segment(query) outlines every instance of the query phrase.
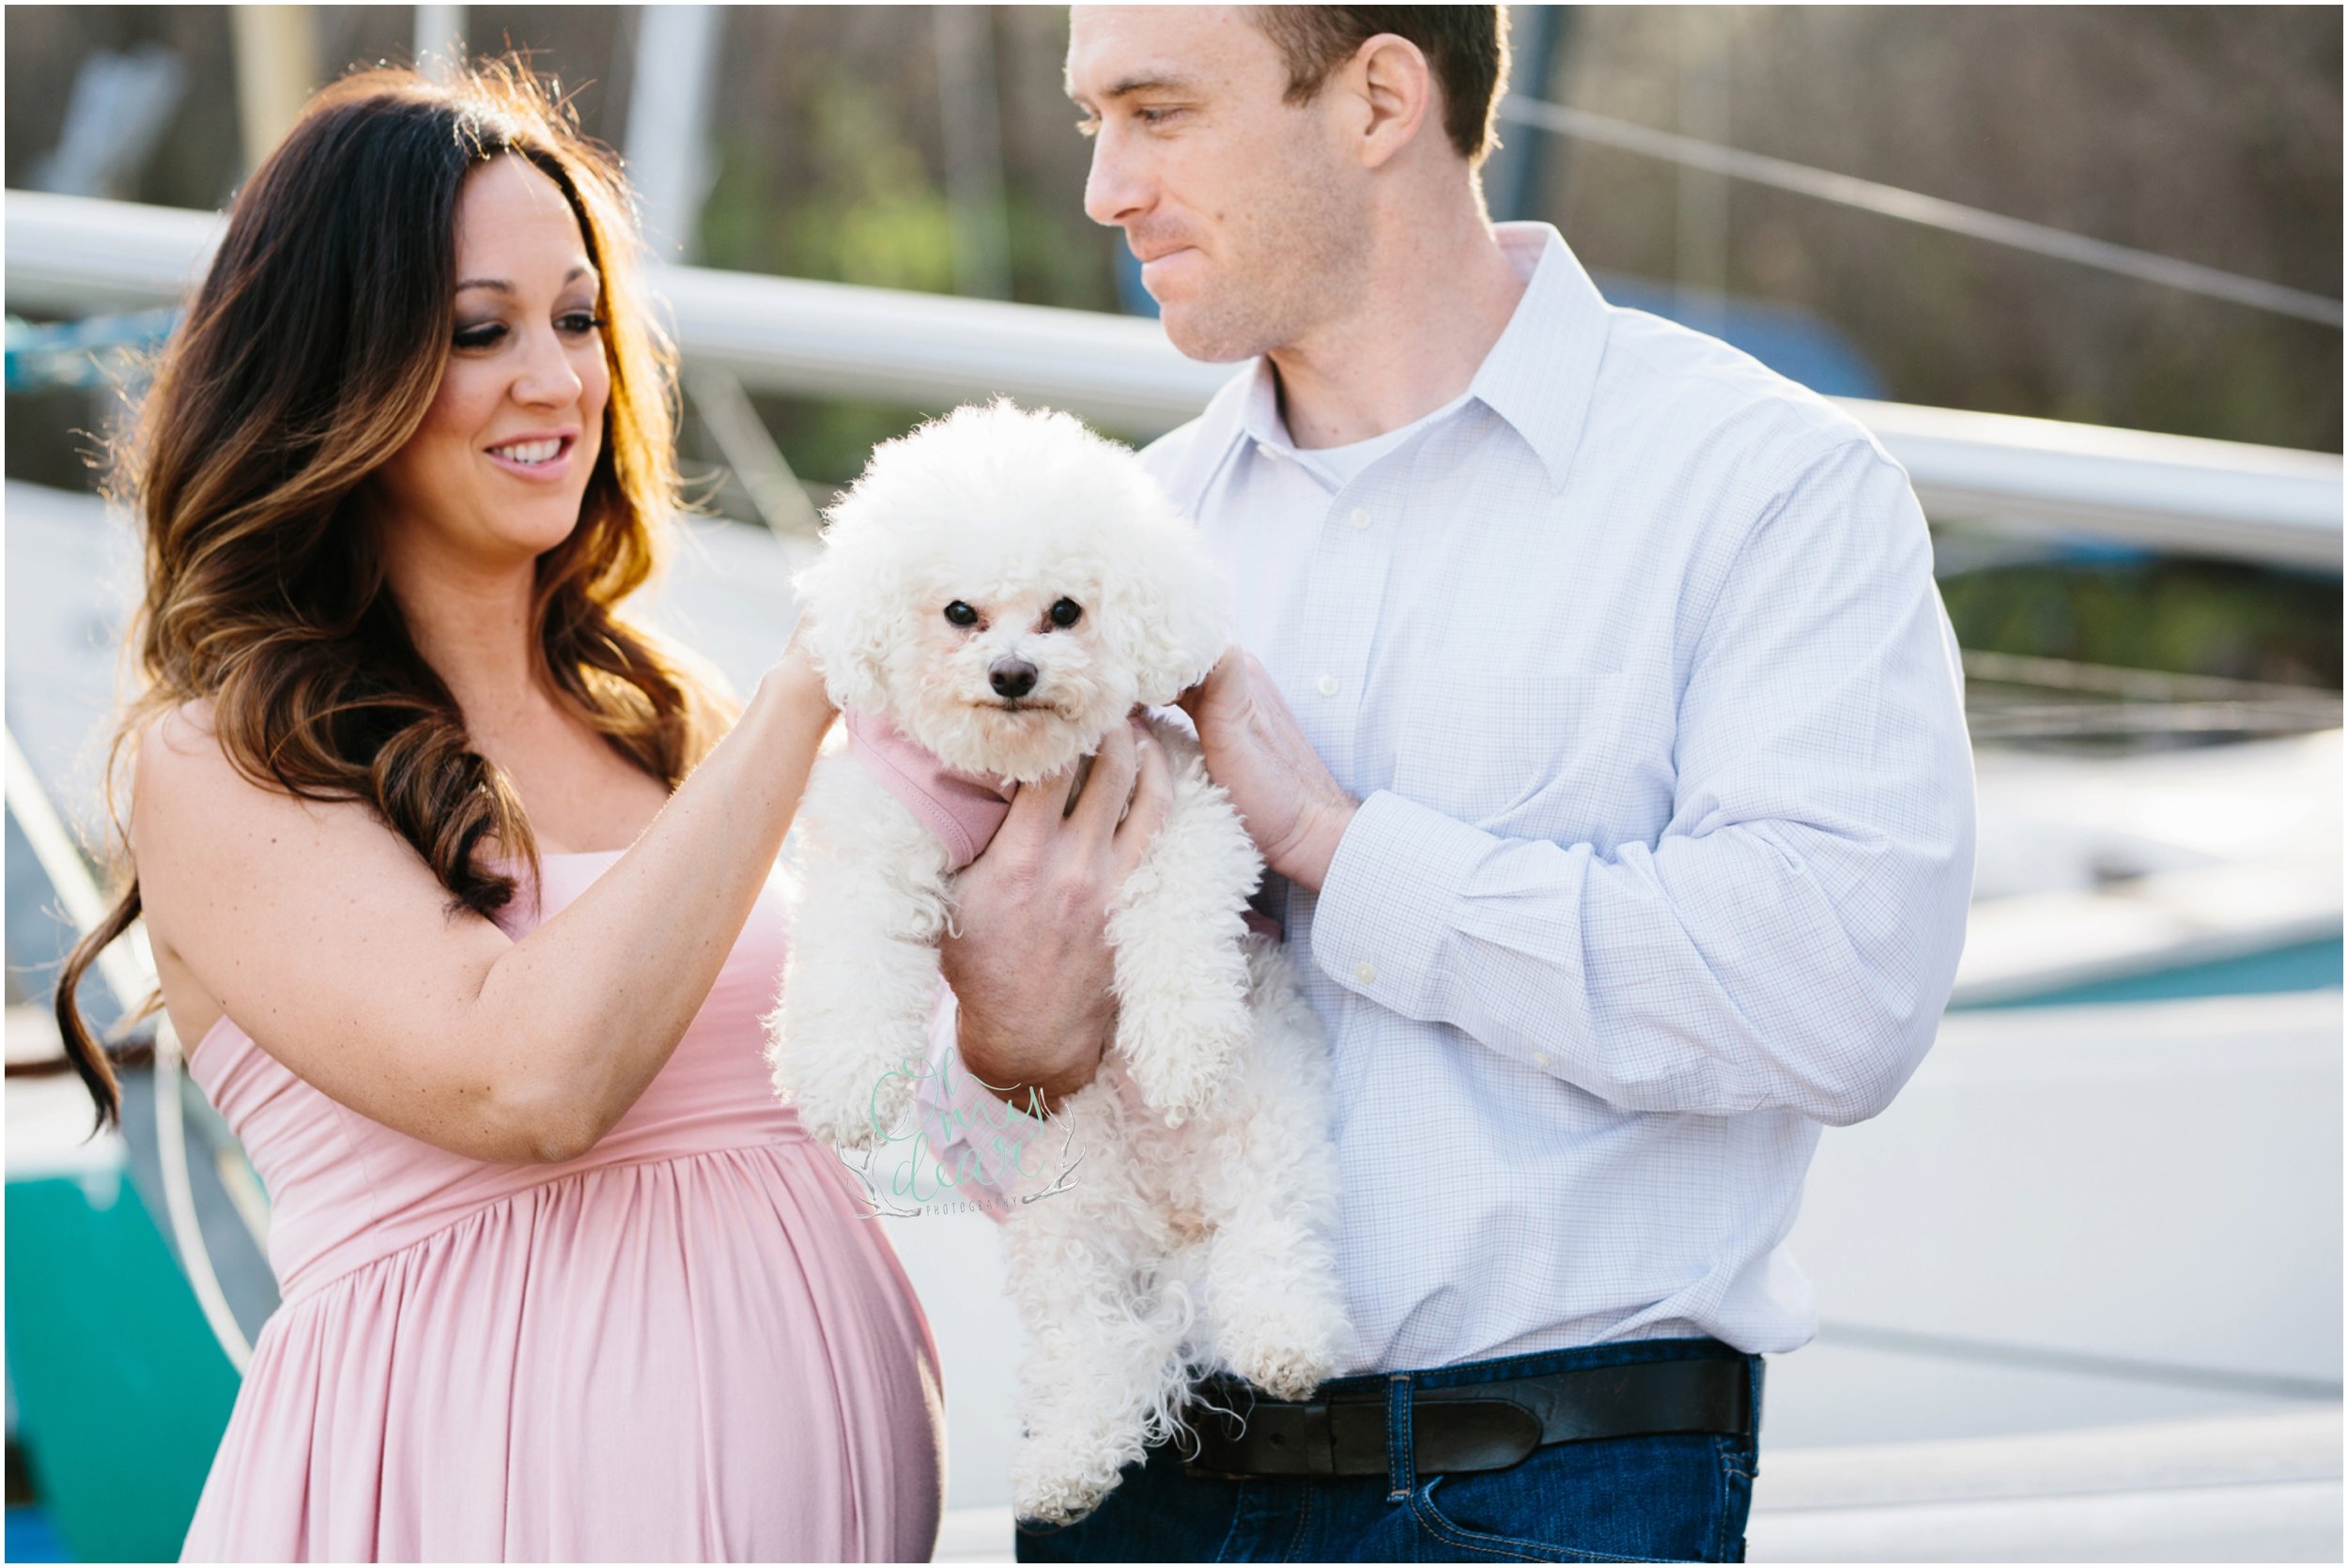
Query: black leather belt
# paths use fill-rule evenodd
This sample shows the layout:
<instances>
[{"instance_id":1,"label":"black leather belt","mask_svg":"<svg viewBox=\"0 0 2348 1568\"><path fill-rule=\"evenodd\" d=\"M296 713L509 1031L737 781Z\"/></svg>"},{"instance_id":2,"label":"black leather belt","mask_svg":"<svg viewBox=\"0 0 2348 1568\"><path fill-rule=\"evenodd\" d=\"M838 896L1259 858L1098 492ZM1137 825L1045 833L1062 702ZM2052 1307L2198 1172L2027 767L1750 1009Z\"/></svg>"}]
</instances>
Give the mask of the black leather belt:
<instances>
[{"instance_id":1,"label":"black leather belt","mask_svg":"<svg viewBox=\"0 0 2348 1568\"><path fill-rule=\"evenodd\" d=\"M1568 1441L1675 1433L1752 1436L1757 1429L1753 1381L1745 1358L1708 1357L1583 1368L1453 1387L1413 1390L1411 1412L1414 1471L1421 1475L1506 1469L1540 1447ZM1211 1378L1185 1414L1199 1441L1199 1452L1184 1463L1187 1474L1214 1477L1387 1477L1387 1396L1375 1386L1301 1404L1251 1396L1247 1384Z\"/></svg>"}]
</instances>

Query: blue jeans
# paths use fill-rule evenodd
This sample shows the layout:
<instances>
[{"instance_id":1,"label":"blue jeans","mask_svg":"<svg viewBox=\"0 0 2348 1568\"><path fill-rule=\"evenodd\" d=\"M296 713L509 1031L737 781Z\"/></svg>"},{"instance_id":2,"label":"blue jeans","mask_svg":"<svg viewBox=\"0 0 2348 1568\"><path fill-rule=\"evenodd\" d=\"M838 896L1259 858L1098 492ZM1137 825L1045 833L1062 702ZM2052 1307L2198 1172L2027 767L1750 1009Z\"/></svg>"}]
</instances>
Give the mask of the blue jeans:
<instances>
[{"instance_id":1,"label":"blue jeans","mask_svg":"<svg viewBox=\"0 0 2348 1568\"><path fill-rule=\"evenodd\" d=\"M1753 1437L1670 1434L1560 1443L1538 1449L1509 1469L1422 1477L1228 1480L1187 1477L1174 1445L1162 1445L1124 1469L1119 1486L1092 1514L1072 1526L1017 1525L1018 1561L1741 1561L1756 1452ZM1487 1360L1410 1375L1408 1389L1416 1391L1568 1369L1700 1357L1727 1357L1747 1361L1758 1409L1762 1360L1707 1338L1632 1342ZM1387 1376L1373 1374L1331 1381L1319 1396L1390 1388ZM1390 1422L1408 1420L1408 1398L1389 1392Z\"/></svg>"}]
</instances>

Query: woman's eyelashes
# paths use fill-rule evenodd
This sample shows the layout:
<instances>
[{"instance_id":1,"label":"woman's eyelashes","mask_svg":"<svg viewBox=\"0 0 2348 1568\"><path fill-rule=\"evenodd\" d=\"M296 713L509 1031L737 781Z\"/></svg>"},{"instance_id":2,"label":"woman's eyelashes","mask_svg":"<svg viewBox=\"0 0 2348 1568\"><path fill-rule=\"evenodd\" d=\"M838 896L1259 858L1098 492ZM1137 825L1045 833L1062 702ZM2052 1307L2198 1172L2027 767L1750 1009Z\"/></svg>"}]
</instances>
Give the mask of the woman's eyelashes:
<instances>
[{"instance_id":1,"label":"woman's eyelashes","mask_svg":"<svg viewBox=\"0 0 2348 1568\"><path fill-rule=\"evenodd\" d=\"M455 331L454 343L459 349L483 350L497 347L510 333L510 328L502 321L492 320L471 323L460 323ZM606 322L591 309L576 308L559 313L554 319L555 330L566 338L581 338L600 331Z\"/></svg>"}]
</instances>

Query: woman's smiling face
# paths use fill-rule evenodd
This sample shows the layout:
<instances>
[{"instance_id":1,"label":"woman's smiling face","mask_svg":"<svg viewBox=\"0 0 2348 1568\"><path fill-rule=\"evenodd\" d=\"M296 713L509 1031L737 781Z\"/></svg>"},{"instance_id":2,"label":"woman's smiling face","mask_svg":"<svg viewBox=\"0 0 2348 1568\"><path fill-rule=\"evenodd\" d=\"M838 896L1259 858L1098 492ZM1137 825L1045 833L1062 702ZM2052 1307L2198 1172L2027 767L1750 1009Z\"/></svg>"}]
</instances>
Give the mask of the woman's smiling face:
<instances>
[{"instance_id":1,"label":"woman's smiling face","mask_svg":"<svg viewBox=\"0 0 2348 1568\"><path fill-rule=\"evenodd\" d=\"M531 560L566 539L578 523L583 494L599 454L610 378L599 314L600 284L574 211L558 185L526 159L508 154L487 161L464 181L456 211L455 324L436 397L413 437L374 477L394 550L424 550L459 567L498 568Z\"/></svg>"}]
</instances>

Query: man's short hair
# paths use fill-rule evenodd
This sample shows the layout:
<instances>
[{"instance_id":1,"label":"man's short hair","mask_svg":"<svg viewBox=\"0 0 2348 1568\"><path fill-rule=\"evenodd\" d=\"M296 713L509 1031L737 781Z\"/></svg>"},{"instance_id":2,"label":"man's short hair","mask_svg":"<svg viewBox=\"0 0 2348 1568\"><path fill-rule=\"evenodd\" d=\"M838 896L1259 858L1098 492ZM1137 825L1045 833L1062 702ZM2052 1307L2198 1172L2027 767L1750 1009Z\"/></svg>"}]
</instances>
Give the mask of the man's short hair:
<instances>
[{"instance_id":1,"label":"man's short hair","mask_svg":"<svg viewBox=\"0 0 2348 1568\"><path fill-rule=\"evenodd\" d=\"M1494 115L1508 73L1507 6L1426 6L1380 8L1297 5L1258 7L1255 13L1259 25L1281 51L1290 74L1284 100L1293 105L1311 101L1336 67L1351 57L1365 40L1381 34L1395 34L1412 42L1424 53L1441 94L1444 131L1453 146L1475 166L1497 145Z\"/></svg>"}]
</instances>

